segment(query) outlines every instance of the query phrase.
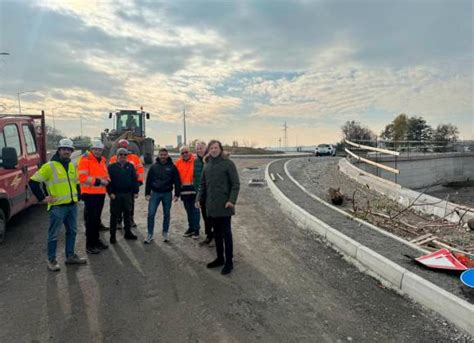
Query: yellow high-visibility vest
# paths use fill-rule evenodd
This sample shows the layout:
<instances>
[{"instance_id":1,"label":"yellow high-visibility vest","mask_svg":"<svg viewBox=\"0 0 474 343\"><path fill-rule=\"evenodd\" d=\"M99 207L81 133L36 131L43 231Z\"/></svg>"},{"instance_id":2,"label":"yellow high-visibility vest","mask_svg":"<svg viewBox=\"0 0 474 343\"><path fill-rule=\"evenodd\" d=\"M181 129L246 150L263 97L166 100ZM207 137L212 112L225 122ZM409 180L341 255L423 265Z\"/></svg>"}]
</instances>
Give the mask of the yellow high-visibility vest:
<instances>
[{"instance_id":1,"label":"yellow high-visibility vest","mask_svg":"<svg viewBox=\"0 0 474 343\"><path fill-rule=\"evenodd\" d=\"M34 181L39 182L44 182L46 185L47 191L50 196L56 199L53 203L48 203L48 211L52 206L70 203L72 201L77 202L78 200L77 185L79 182L76 169L72 162L69 162L68 171L66 171L62 164L56 161L51 161L45 164L30 178Z\"/></svg>"}]
</instances>

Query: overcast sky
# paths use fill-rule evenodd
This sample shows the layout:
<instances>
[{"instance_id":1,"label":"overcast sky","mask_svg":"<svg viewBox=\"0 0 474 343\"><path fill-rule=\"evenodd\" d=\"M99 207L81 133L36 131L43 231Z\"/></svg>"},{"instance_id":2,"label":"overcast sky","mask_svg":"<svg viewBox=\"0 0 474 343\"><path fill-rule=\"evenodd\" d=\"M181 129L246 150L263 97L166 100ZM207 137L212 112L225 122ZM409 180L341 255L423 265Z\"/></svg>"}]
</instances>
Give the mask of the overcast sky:
<instances>
[{"instance_id":1,"label":"overcast sky","mask_svg":"<svg viewBox=\"0 0 474 343\"><path fill-rule=\"evenodd\" d=\"M9 56L0 56L0 112L18 113L17 93L32 90L37 92L21 94L22 113L35 113L45 108L51 126L53 108L56 127L69 136L79 135L81 115L84 134L97 137L104 128L112 126L106 114L118 108L137 109L141 106L153 116L147 124L148 132L159 144L176 144L176 135L182 133L182 108L187 110L188 138L220 139L226 142L254 143L260 146L276 146L283 135L283 123L287 121L289 145L337 142L341 137L340 127L348 120L360 121L377 133L398 114L422 116L433 126L443 123L452 123L460 128L461 138L474 139L473 88L473 1L454 0L366 1L325 1L311 0L289 1L170 1L166 2L69 0L55 1L22 1L0 0L0 52L9 52Z\"/></svg>"}]
</instances>

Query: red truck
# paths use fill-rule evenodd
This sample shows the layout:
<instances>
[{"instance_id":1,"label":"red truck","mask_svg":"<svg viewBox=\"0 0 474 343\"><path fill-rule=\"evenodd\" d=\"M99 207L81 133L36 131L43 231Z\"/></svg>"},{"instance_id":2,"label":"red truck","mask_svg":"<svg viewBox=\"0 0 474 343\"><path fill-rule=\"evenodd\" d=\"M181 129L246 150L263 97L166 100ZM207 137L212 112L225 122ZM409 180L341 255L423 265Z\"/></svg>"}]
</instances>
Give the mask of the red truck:
<instances>
[{"instance_id":1,"label":"red truck","mask_svg":"<svg viewBox=\"0 0 474 343\"><path fill-rule=\"evenodd\" d=\"M4 115L0 116L0 150L1 154L0 159L0 242L4 241L7 221L14 215L33 204L37 203L37 199L33 195L28 186L29 179L39 168L42 164L46 162L46 135L45 116L44 111L39 115Z\"/></svg>"}]
</instances>

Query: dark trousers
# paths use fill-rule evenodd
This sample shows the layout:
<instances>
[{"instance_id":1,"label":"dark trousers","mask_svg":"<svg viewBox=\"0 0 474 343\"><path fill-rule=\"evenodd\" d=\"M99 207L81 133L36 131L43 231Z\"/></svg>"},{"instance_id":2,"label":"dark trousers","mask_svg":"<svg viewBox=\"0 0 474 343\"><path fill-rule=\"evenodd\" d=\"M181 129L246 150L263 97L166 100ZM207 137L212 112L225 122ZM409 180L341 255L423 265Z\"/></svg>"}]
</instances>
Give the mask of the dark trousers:
<instances>
[{"instance_id":1,"label":"dark trousers","mask_svg":"<svg viewBox=\"0 0 474 343\"><path fill-rule=\"evenodd\" d=\"M130 214L130 221L131 223L135 223L134 218L134 213L135 199L133 195L132 196L132 200ZM122 223L123 218L122 214L120 214L117 222L118 224Z\"/></svg>"},{"instance_id":2,"label":"dark trousers","mask_svg":"<svg viewBox=\"0 0 474 343\"><path fill-rule=\"evenodd\" d=\"M220 260L224 260L224 246L225 248L225 265L233 267L233 244L231 228L231 216L227 217L213 217L211 218L215 241L216 246L217 258Z\"/></svg>"},{"instance_id":3,"label":"dark trousers","mask_svg":"<svg viewBox=\"0 0 474 343\"><path fill-rule=\"evenodd\" d=\"M200 226L200 215L199 210L200 209L196 208L195 203L196 195L186 195L181 197L187 214L188 224L188 229L195 232L195 233L199 234Z\"/></svg>"},{"instance_id":4,"label":"dark trousers","mask_svg":"<svg viewBox=\"0 0 474 343\"><path fill-rule=\"evenodd\" d=\"M120 220L123 216L124 223L124 227L125 233L131 233L131 215L132 207L134 196L130 193L117 193L114 200L110 199L110 232L111 236L115 236L118 222L120 217Z\"/></svg>"},{"instance_id":5,"label":"dark trousers","mask_svg":"<svg viewBox=\"0 0 474 343\"><path fill-rule=\"evenodd\" d=\"M85 205L85 210L88 213L85 215L86 237L86 247L93 247L97 246L100 237L99 232L100 225L101 221L101 216L104 204L105 198L105 194L82 194L81 196L84 201Z\"/></svg>"},{"instance_id":6,"label":"dark trousers","mask_svg":"<svg viewBox=\"0 0 474 343\"><path fill-rule=\"evenodd\" d=\"M201 213L204 223L205 228L205 232L207 239L211 240L215 237L214 236L212 225L212 221L211 218L207 216L206 207L205 201L202 201L201 203L200 201Z\"/></svg>"}]
</instances>

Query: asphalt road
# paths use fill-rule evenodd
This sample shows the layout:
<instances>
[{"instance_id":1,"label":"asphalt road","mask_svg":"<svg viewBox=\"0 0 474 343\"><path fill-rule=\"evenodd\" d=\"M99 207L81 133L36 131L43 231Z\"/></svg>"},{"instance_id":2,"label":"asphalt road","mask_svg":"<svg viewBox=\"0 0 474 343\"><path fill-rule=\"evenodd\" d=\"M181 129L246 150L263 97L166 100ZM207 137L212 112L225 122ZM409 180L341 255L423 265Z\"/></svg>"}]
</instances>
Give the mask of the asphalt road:
<instances>
[{"instance_id":1,"label":"asphalt road","mask_svg":"<svg viewBox=\"0 0 474 343\"><path fill-rule=\"evenodd\" d=\"M158 240L146 247L142 242L146 231L146 203L142 194L136 205L139 241L131 242L119 238L118 244L99 255L89 256L89 265L67 267L63 263L64 235L59 244L61 271L57 273L47 272L45 260L48 219L44 206L33 207L15 218L9 225L6 242L0 246L0 342L9 342L270 342L442 342L471 340L439 317L379 284L376 280L360 272L311 233L300 229L282 213L266 187L254 188L246 186L249 178L263 178L266 160L238 160L242 187L233 224L235 259L235 268L231 276L222 276L218 270L209 270L204 266L216 256L212 248L198 246L197 240L181 237L186 228L183 206L180 202L173 205L171 225L171 243L165 244ZM84 229L81 217L77 242L77 253L84 254ZM157 217L157 229L161 224L161 212ZM257 170L243 170L244 167L261 167ZM104 222L108 219L108 207L104 211Z\"/></svg>"}]
</instances>

